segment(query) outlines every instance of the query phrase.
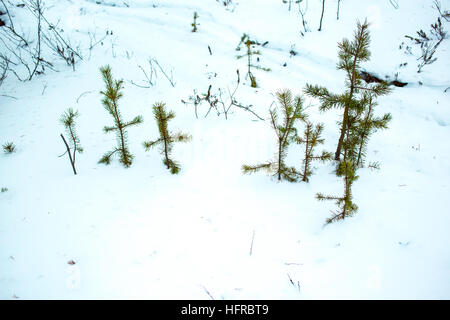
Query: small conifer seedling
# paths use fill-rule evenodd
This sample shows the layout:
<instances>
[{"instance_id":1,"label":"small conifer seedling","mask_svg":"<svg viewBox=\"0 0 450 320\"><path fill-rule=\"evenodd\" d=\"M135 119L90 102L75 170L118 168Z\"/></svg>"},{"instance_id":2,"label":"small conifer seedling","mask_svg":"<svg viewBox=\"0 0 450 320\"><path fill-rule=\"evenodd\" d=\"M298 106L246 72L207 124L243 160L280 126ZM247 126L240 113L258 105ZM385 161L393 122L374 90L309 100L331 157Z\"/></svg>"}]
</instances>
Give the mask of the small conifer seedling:
<instances>
[{"instance_id":1,"label":"small conifer seedling","mask_svg":"<svg viewBox=\"0 0 450 320\"><path fill-rule=\"evenodd\" d=\"M336 174L343 178L344 186L344 194L341 196L325 196L320 193L316 194L316 198L320 201L329 200L335 200L339 208L339 211L333 212L333 216L327 220L327 224L331 223L338 220L342 220L349 216L353 215L358 209L357 205L353 202L352 193L352 184L359 178L356 174L355 157L359 138L350 127L346 128L343 144L343 160L339 163Z\"/></svg>"},{"instance_id":2,"label":"small conifer seedling","mask_svg":"<svg viewBox=\"0 0 450 320\"><path fill-rule=\"evenodd\" d=\"M129 167L132 163L133 155L130 153L127 142L127 133L126 129L131 126L137 125L143 122L142 116L137 116L132 120L128 122L124 122L118 107L119 100L123 95L121 91L123 88L123 80L114 80L112 76L111 69L109 65L100 68L101 73L106 86L106 90L100 92L104 97L102 100L102 104L108 112L113 118L114 122L114 126L105 126L103 130L105 133L114 132L116 133L117 141L117 145L113 150L106 153L103 156L99 161L99 163L110 164L111 157L117 153L120 155L120 161L125 167Z\"/></svg>"},{"instance_id":3,"label":"small conifer seedling","mask_svg":"<svg viewBox=\"0 0 450 320\"><path fill-rule=\"evenodd\" d=\"M361 115L368 105L368 101L365 96L365 93L370 92L374 98L386 94L390 91L386 82L382 82L372 86L363 83L360 68L361 62L368 61L370 57L369 47L370 41L370 36L368 30L369 25L367 21L362 24L358 22L356 31L352 42L346 39L339 43L339 60L337 68L346 72L346 83L347 89L343 94L339 95L329 92L327 88L308 84L305 89L305 93L313 97L318 98L321 102L320 111L326 111L334 107L343 109L342 118L340 122L340 134L334 158L340 160L347 128L354 127L353 121L358 119L357 115Z\"/></svg>"},{"instance_id":4,"label":"small conifer seedling","mask_svg":"<svg viewBox=\"0 0 450 320\"><path fill-rule=\"evenodd\" d=\"M157 122L160 135L160 138L156 140L144 142L143 145L146 151L147 151L156 146L156 145L160 145L161 149L161 154L164 156L163 161L164 165L170 170L172 174L176 174L179 172L180 168L179 164L171 158L171 153L173 146L173 142L187 142L191 140L191 136L180 132L173 134L169 132L168 125L168 121L175 117L175 113L171 111L168 114L165 109L165 103L159 102L153 105L153 111L156 122Z\"/></svg>"},{"instance_id":5,"label":"small conifer seedling","mask_svg":"<svg viewBox=\"0 0 450 320\"><path fill-rule=\"evenodd\" d=\"M321 138L321 134L323 130L323 124L318 124L314 127L311 122L307 122L305 128L303 137L296 137L296 142L299 144L304 144L305 146L303 164L302 181L308 182L310 177L312 173L311 165L312 161L318 160L324 162L332 159L332 153L324 151L320 155L316 156L314 154L314 150L317 145L324 143L324 139Z\"/></svg>"},{"instance_id":6,"label":"small conifer seedling","mask_svg":"<svg viewBox=\"0 0 450 320\"><path fill-rule=\"evenodd\" d=\"M326 223L328 224L336 221L345 219L345 218L354 214L358 209L357 205L353 203L351 187L352 189L353 182L357 180L358 176L356 175L356 171L351 160L343 160L341 163L341 168L343 172L344 179L344 194L341 196L324 196L323 194L319 193L316 194L316 198L320 201L329 200L335 200L339 208L339 211L333 212L333 216L327 219Z\"/></svg>"},{"instance_id":7,"label":"small conifer seedling","mask_svg":"<svg viewBox=\"0 0 450 320\"><path fill-rule=\"evenodd\" d=\"M13 142L9 142L4 144L3 145L2 147L5 153L10 154L14 152L15 152L16 148L16 147Z\"/></svg>"},{"instance_id":8,"label":"small conifer seedling","mask_svg":"<svg viewBox=\"0 0 450 320\"><path fill-rule=\"evenodd\" d=\"M295 140L297 136L297 129L294 127L297 120L306 121L306 114L303 113L302 99L298 96L294 98L289 90L282 91L278 91L276 95L280 105L284 117L282 123L278 125L278 114L276 109L270 110L270 116L272 128L273 128L277 137L277 147L276 160L252 166L243 164L242 169L245 174L248 174L264 170L276 176L279 182L283 179L292 182L296 182L301 175L294 167L287 167L285 161L289 144Z\"/></svg>"},{"instance_id":9,"label":"small conifer seedling","mask_svg":"<svg viewBox=\"0 0 450 320\"><path fill-rule=\"evenodd\" d=\"M83 150L80 144L80 140L76 132L75 127L75 120L79 115L78 111L74 111L72 108L68 108L62 116L61 115L60 121L64 126L66 130L67 135L69 136L70 146L67 142L63 134L60 135L66 147L66 151L63 155L67 152L75 176L77 173L75 165L77 152L82 154Z\"/></svg>"},{"instance_id":10,"label":"small conifer seedling","mask_svg":"<svg viewBox=\"0 0 450 320\"><path fill-rule=\"evenodd\" d=\"M192 32L197 32L198 28L197 30L197 26L199 25L197 22L198 17L199 17L196 11L195 13L194 11L193 22L191 25L193 27Z\"/></svg>"},{"instance_id":11,"label":"small conifer seedling","mask_svg":"<svg viewBox=\"0 0 450 320\"><path fill-rule=\"evenodd\" d=\"M247 51L244 55L238 55L237 58L240 59L247 56L247 67L248 71L247 72L246 79L249 78L251 83L251 87L257 88L258 86L256 79L252 72L252 68L265 71L270 71L270 68L264 68L258 65L253 64L253 59L252 61L253 56L257 56L261 55L260 50L255 49L256 45L260 44L256 41L251 39L247 34L243 34L241 38L240 42L236 50L239 51L242 44L245 44ZM259 57L257 60L259 61Z\"/></svg>"}]
</instances>

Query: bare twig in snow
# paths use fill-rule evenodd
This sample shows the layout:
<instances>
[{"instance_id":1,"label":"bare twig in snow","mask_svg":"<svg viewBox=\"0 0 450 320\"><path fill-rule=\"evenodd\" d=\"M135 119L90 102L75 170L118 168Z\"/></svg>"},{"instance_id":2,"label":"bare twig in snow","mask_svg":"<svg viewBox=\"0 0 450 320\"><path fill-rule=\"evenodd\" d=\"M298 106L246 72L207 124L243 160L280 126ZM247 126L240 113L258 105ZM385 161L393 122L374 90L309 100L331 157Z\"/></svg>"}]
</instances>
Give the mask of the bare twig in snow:
<instances>
[{"instance_id":1,"label":"bare twig in snow","mask_svg":"<svg viewBox=\"0 0 450 320\"><path fill-rule=\"evenodd\" d=\"M154 69L152 60L149 60L150 70L150 75L148 75L144 68L142 66L138 65L139 69L140 68L146 79L144 82L146 84L142 85L138 84L131 80L130 83L138 87L143 88L149 88L155 85L153 78L154 75L156 78L156 70Z\"/></svg>"},{"instance_id":2,"label":"bare twig in snow","mask_svg":"<svg viewBox=\"0 0 450 320\"><path fill-rule=\"evenodd\" d=\"M156 59L153 58L149 60L152 61L158 66L160 70L170 83L172 87L175 87L175 82L174 82L172 70L171 71L170 78L167 74Z\"/></svg>"},{"instance_id":3,"label":"bare twig in snow","mask_svg":"<svg viewBox=\"0 0 450 320\"><path fill-rule=\"evenodd\" d=\"M255 230L253 230L251 243L249 255L251 256L253 251L253 247L255 234Z\"/></svg>"},{"instance_id":4,"label":"bare twig in snow","mask_svg":"<svg viewBox=\"0 0 450 320\"><path fill-rule=\"evenodd\" d=\"M318 31L321 31L322 29L322 23L324 14L325 0L322 0L322 9L321 14L320 23Z\"/></svg>"},{"instance_id":5,"label":"bare twig in snow","mask_svg":"<svg viewBox=\"0 0 450 320\"><path fill-rule=\"evenodd\" d=\"M92 91L87 91L85 92L84 92L77 98L76 103L79 103L80 98L87 94L94 92Z\"/></svg>"},{"instance_id":6,"label":"bare twig in snow","mask_svg":"<svg viewBox=\"0 0 450 320\"><path fill-rule=\"evenodd\" d=\"M65 145L67 150L66 152L68 153L70 162L73 170L75 176L77 173L75 167L74 161L71 154L69 146L66 141L63 135L61 133L60 135Z\"/></svg>"},{"instance_id":7,"label":"bare twig in snow","mask_svg":"<svg viewBox=\"0 0 450 320\"><path fill-rule=\"evenodd\" d=\"M204 290L212 300L216 300L214 298L207 289L203 286L202 287Z\"/></svg>"}]
</instances>

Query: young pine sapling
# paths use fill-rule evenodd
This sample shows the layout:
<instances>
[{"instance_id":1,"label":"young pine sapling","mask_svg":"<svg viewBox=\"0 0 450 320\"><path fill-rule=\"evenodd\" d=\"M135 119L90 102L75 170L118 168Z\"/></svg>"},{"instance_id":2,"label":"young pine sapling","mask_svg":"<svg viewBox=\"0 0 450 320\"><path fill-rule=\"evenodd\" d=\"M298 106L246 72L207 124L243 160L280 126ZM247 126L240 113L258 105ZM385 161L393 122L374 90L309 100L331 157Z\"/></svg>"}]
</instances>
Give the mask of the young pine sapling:
<instances>
[{"instance_id":1,"label":"young pine sapling","mask_svg":"<svg viewBox=\"0 0 450 320\"><path fill-rule=\"evenodd\" d=\"M99 163L110 164L111 158L114 154L119 153L120 161L125 167L129 167L132 163L133 156L130 152L128 147L127 134L126 128L143 123L143 119L141 116L137 116L132 120L128 122L124 122L118 107L118 101L123 95L121 91L123 88L123 80L114 80L111 73L111 69L109 65L100 68L101 73L106 86L106 90L100 92L104 97L102 100L102 104L108 112L113 118L114 122L114 126L105 126L103 130L105 133L114 132L116 133L117 141L117 145L113 150L106 153L103 156L99 161Z\"/></svg>"},{"instance_id":2,"label":"young pine sapling","mask_svg":"<svg viewBox=\"0 0 450 320\"><path fill-rule=\"evenodd\" d=\"M343 158L338 167L337 174L343 178L344 186L344 194L341 196L326 196L317 192L316 197L319 201L330 200L335 200L340 211L333 212L333 216L326 221L327 224L340 220L352 215L357 212L358 206L353 202L352 191L353 183L359 178L356 174L355 158L359 137L348 127L345 132L343 144Z\"/></svg>"},{"instance_id":3,"label":"young pine sapling","mask_svg":"<svg viewBox=\"0 0 450 320\"><path fill-rule=\"evenodd\" d=\"M369 136L376 129L385 128L391 117L388 113L381 118L374 118L373 109L377 97L391 92L386 82L382 82L375 85L366 84L362 83L362 73L360 69L360 63L369 60L370 54L368 47L370 42L367 22L361 25L358 21L358 28L352 43L345 39L338 45L340 47L338 69L346 71L347 77L347 91L340 95L331 94L326 88L315 86L307 85L306 93L319 99L322 103L321 107L322 111L335 107L343 108L344 112L340 123L341 129L338 145L335 155L335 159L340 160L335 174L343 178L344 184L344 194L340 196L325 196L320 193L316 194L318 200L335 200L340 210L334 213L332 217L327 220L328 223L344 219L357 211L357 207L352 198L352 186L358 177L356 173L357 168L362 165Z\"/></svg>"},{"instance_id":4,"label":"young pine sapling","mask_svg":"<svg viewBox=\"0 0 450 320\"><path fill-rule=\"evenodd\" d=\"M335 200L339 208L339 211L333 212L333 216L327 219L326 223L328 224L336 221L345 219L345 218L354 214L358 209L357 205L353 202L352 193L352 185L357 179L356 171L351 160L343 160L341 163L341 169L343 173L344 181L344 194L341 196L324 196L323 194L319 193L316 194L316 198L320 201L329 200Z\"/></svg>"},{"instance_id":5,"label":"young pine sapling","mask_svg":"<svg viewBox=\"0 0 450 320\"><path fill-rule=\"evenodd\" d=\"M318 124L314 127L312 123L308 121L305 128L304 132L303 137L296 137L296 143L305 145L303 164L302 181L308 182L310 177L312 173L311 165L312 161L318 160L324 162L332 159L332 153L324 151L318 156L314 155L314 151L315 147L319 145L324 143L324 139L321 138L321 134L323 130L323 124Z\"/></svg>"},{"instance_id":6,"label":"young pine sapling","mask_svg":"<svg viewBox=\"0 0 450 320\"><path fill-rule=\"evenodd\" d=\"M365 148L370 134L375 130L381 128L385 128L391 117L390 114L386 114L381 118L374 118L373 111L374 101L372 100L374 96L373 92L364 92L361 105L368 106L366 109L360 109L356 112L349 115L349 124L346 129L342 146L343 154L343 158L337 167L336 174L343 178L344 186L344 195L340 197L328 196L324 196L319 193L316 196L318 200L335 200L339 208L339 212L333 212L333 216L327 220L327 223L345 219L347 217L352 215L357 212L358 206L353 202L352 193L352 188L353 184L358 178L356 171L362 164L365 156ZM378 169L378 164L374 167Z\"/></svg>"},{"instance_id":7,"label":"young pine sapling","mask_svg":"<svg viewBox=\"0 0 450 320\"><path fill-rule=\"evenodd\" d=\"M75 121L79 115L78 111L74 111L72 108L68 108L62 116L61 115L60 122L64 125L67 134L69 138L70 144L67 142L63 134L60 135L64 143L66 148L66 152L62 156L67 153L75 176L77 173L75 165L76 161L76 156L77 152L82 154L83 150L80 144L80 140L76 132L75 125Z\"/></svg>"},{"instance_id":8,"label":"young pine sapling","mask_svg":"<svg viewBox=\"0 0 450 320\"><path fill-rule=\"evenodd\" d=\"M243 164L242 169L245 174L248 174L264 170L276 176L279 182L283 179L292 182L296 182L301 175L294 167L287 167L285 161L289 145L292 142L296 140L297 132L295 125L297 120L306 121L306 114L303 113L302 100L299 96L293 98L291 92L287 90L277 92L277 98L281 107L284 118L283 119L282 124L278 124L278 114L276 109L270 110L270 116L272 128L273 128L277 137L277 147L276 160L252 166Z\"/></svg>"},{"instance_id":9,"label":"young pine sapling","mask_svg":"<svg viewBox=\"0 0 450 320\"><path fill-rule=\"evenodd\" d=\"M238 55L237 58L240 59L247 56L247 69L248 69L246 77L250 78L251 86L253 88L257 88L258 86L256 79L252 72L252 68L269 72L271 68L264 68L258 65L254 65L252 59L253 56L257 56L261 55L260 50L255 50L255 46L260 44L256 41L251 39L247 34L243 34L241 38L240 42L237 48L236 47L236 51L240 51L241 44L245 44L247 51L244 55ZM256 59L259 61L259 58Z\"/></svg>"},{"instance_id":10,"label":"young pine sapling","mask_svg":"<svg viewBox=\"0 0 450 320\"><path fill-rule=\"evenodd\" d=\"M370 57L369 47L370 41L370 36L368 30L368 25L367 21L362 24L358 22L357 29L352 42L346 39L339 43L339 60L337 68L346 72L346 82L347 90L342 94L338 95L329 92L327 88L308 84L305 89L305 93L311 97L318 98L321 102L320 111L326 111L334 107L343 109L342 118L340 122L340 134L334 158L336 160L340 160L342 152L346 131L348 127L354 127L351 121L357 119L356 114L360 114L367 108L368 102L363 96L365 92L370 92L374 98L391 92L386 82L377 83L376 85L363 84L360 68L361 62L368 61Z\"/></svg>"},{"instance_id":11,"label":"young pine sapling","mask_svg":"<svg viewBox=\"0 0 450 320\"><path fill-rule=\"evenodd\" d=\"M193 28L191 32L197 32L198 28L197 30L197 26L199 25L197 22L198 16L197 12L194 12L193 21L193 23L191 25Z\"/></svg>"},{"instance_id":12,"label":"young pine sapling","mask_svg":"<svg viewBox=\"0 0 450 320\"><path fill-rule=\"evenodd\" d=\"M159 144L161 148L161 153L164 157L163 162L166 167L170 170L172 174L176 174L179 172L180 168L179 164L171 158L171 153L173 146L173 142L187 142L191 140L191 136L187 134L181 133L172 134L168 129L168 121L175 117L175 113L171 111L168 114L165 109L165 103L158 102L153 105L153 110L154 116L158 125L160 135L159 139L153 141L143 142L146 151L147 151Z\"/></svg>"}]
</instances>

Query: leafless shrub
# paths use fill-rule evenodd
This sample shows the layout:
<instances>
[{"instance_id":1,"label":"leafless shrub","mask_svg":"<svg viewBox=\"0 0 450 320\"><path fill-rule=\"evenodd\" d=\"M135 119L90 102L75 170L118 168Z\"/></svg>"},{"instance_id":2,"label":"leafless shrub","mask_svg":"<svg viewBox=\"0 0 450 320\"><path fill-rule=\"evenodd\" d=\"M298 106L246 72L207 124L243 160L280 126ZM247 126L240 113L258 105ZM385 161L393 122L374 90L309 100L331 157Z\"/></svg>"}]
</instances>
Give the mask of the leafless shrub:
<instances>
[{"instance_id":1,"label":"leafless shrub","mask_svg":"<svg viewBox=\"0 0 450 320\"><path fill-rule=\"evenodd\" d=\"M11 72L21 81L31 80L36 75L42 74L48 68L54 70L54 66L50 61L49 55L53 54L61 58L70 66L75 69L76 60L82 59L79 49L74 49L68 40L61 35L62 30L47 20L44 14L45 8L42 0L25 0L19 8L24 8L35 18L36 24L35 29L31 31L32 36L25 35L23 31L19 31L13 20L10 10L17 7L9 1L0 0L1 7L5 12L8 20L4 27L0 28L0 56L3 61L7 61L7 70Z\"/></svg>"},{"instance_id":2,"label":"leafless shrub","mask_svg":"<svg viewBox=\"0 0 450 320\"><path fill-rule=\"evenodd\" d=\"M440 17L444 18L448 23L450 20L450 11L448 10L444 10L442 9L440 1L436 0L434 2L434 4L440 15Z\"/></svg>"},{"instance_id":3,"label":"leafless shrub","mask_svg":"<svg viewBox=\"0 0 450 320\"><path fill-rule=\"evenodd\" d=\"M299 13L301 17L302 21L303 28L305 33L310 31L310 30L307 25L306 16L306 15L308 8L308 0L301 0L297 2L299 10ZM304 35L302 31L302 36Z\"/></svg>"},{"instance_id":4,"label":"leafless shrub","mask_svg":"<svg viewBox=\"0 0 450 320\"><path fill-rule=\"evenodd\" d=\"M420 73L423 67L427 65L431 64L438 59L434 56L438 47L446 37L447 34L443 27L440 17L438 17L437 22L431 25L430 33L428 34L422 30L417 31L417 36L415 37L406 35L405 37L409 39L415 43L413 44L419 45L421 50L421 56L417 60L419 61L418 68L418 73Z\"/></svg>"},{"instance_id":5,"label":"leafless shrub","mask_svg":"<svg viewBox=\"0 0 450 320\"><path fill-rule=\"evenodd\" d=\"M199 95L195 89L194 94L189 97L188 101L182 100L182 104L183 103L187 105L190 104L194 105L194 107L196 118L198 118L198 107L205 101L209 106L208 110L205 114L205 118L214 110L217 116L224 115L226 120L231 109L234 107L244 110L253 114L257 118L264 121L264 119L262 118L252 110L252 105L245 105L239 102L235 97L235 96L240 84L240 74L238 69L237 72L237 79L236 86L232 92L227 86L226 90L219 88L214 92L212 85L209 85L207 92Z\"/></svg>"},{"instance_id":6,"label":"leafless shrub","mask_svg":"<svg viewBox=\"0 0 450 320\"><path fill-rule=\"evenodd\" d=\"M70 66L75 70L75 58L82 60L81 54L79 48L74 49L69 40L64 38L61 34L64 30L58 28L58 26L48 21L44 15L41 0L28 0L26 5L30 12L34 14L40 25L42 23L47 25L48 31L46 32L42 32L42 37L48 48L55 54L61 58Z\"/></svg>"},{"instance_id":7,"label":"leafless shrub","mask_svg":"<svg viewBox=\"0 0 450 320\"><path fill-rule=\"evenodd\" d=\"M140 65L138 65L144 75L145 79L144 81L143 79L143 84L138 84L131 80L130 83L138 87L143 88L149 88L155 85L158 74L156 66L159 70L169 82L172 87L175 87L176 83L174 79L173 72L173 70L170 71L170 75L168 74L155 58L150 58L149 60L148 58L149 67L149 71L146 71L145 68Z\"/></svg>"},{"instance_id":8,"label":"leafless shrub","mask_svg":"<svg viewBox=\"0 0 450 320\"><path fill-rule=\"evenodd\" d=\"M144 68L140 65L138 65L139 68L142 72L144 74L145 80L143 80L143 84L140 84L136 83L132 80L131 79L130 83L138 87L143 88L149 88L155 85L155 83L153 79L153 76L156 75L156 72L152 64L150 60L150 74L148 74Z\"/></svg>"},{"instance_id":9,"label":"leafless shrub","mask_svg":"<svg viewBox=\"0 0 450 320\"><path fill-rule=\"evenodd\" d=\"M106 30L105 34L98 39L97 38L97 30L93 31L95 32L88 31L88 35L90 39L89 50L89 55L88 59L90 60L92 52L93 49L99 44L103 46L103 44L106 38L113 35L113 31L107 30Z\"/></svg>"}]
</instances>

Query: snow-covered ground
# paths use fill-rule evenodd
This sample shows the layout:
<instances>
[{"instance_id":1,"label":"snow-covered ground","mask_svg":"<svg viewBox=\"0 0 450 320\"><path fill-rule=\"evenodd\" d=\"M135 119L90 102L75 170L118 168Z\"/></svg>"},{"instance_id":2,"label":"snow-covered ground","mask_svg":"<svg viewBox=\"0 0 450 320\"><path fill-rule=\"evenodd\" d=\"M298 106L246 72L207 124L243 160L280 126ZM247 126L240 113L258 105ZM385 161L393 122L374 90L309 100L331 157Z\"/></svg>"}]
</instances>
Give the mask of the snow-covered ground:
<instances>
[{"instance_id":1,"label":"snow-covered ground","mask_svg":"<svg viewBox=\"0 0 450 320\"><path fill-rule=\"evenodd\" d=\"M47 19L58 22L65 36L82 48L83 58L74 71L55 58L55 69L26 82L19 82L11 73L0 88L0 144L13 141L18 150L11 154L0 154L0 187L9 189L0 194L0 299L324 299L450 299L450 90L444 91L450 84L450 39L444 40L436 53L438 60L417 73L417 55L408 55L398 47L419 29L427 31L438 15L431 0L364 1L344 0L340 2L340 20L336 19L337 0L326 1L322 32L317 32L322 0L309 0L306 18L311 31L301 35L303 28L296 4L290 9L280 0L233 0L234 5L226 7L214 0L45 0ZM211 112L205 119L206 103L199 107L197 120L193 106L182 104L193 92L206 93L209 86L234 89L238 68L243 82L235 98L266 119L276 91L285 87L300 95L306 83L322 85L337 93L344 91L344 73L336 69L338 42L353 35L357 19L370 21L372 60L363 67L375 73L408 82L408 86L394 89L392 93L378 100L377 114L392 113L389 129L374 134L369 144L368 161L380 162L380 170L360 169L353 190L359 210L354 217L323 227L335 204L317 202L315 193L341 194L342 181L333 174L333 164L317 164L309 183L280 183L265 174L243 175L240 166L272 159L277 141L268 121L261 121L247 111L235 107L226 119ZM109 167L96 162L115 145L114 134L104 134L102 128L113 121L102 106L99 91L105 88L98 68L110 63L114 76L125 80L124 96L119 105L126 121L142 114L145 123L129 129L130 149L136 159L127 170L115 159ZM192 134L192 142L174 145L174 156L183 166L179 175L172 175L164 167L158 150L145 152L141 142L157 138L158 130L150 107L159 100L177 113L169 128ZM84 153L77 157L78 175L74 176L67 157L57 157L66 150L59 135L65 131L58 119L68 106L80 111L77 127ZM245 60L237 60L235 50L243 33L268 44L261 48L260 64L271 72L254 71L260 87L253 90L245 78ZM311 120L324 123L325 150L335 151L340 110L320 114L317 101L304 97ZM145 84L140 66L149 71L148 59L153 57L176 82L173 88L157 67L156 85L144 89L130 83ZM289 148L289 165L301 166L302 155L299 145ZM15 24L31 27L35 22L25 18L22 8L14 7ZM108 29L112 34L90 51L90 35L101 39ZM198 13L198 33L191 32L194 11ZM450 9L448 1L442 1L444 9ZM450 23L443 21L445 29L450 30Z\"/></svg>"}]
</instances>

